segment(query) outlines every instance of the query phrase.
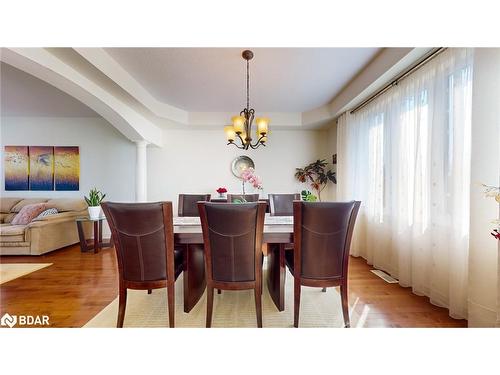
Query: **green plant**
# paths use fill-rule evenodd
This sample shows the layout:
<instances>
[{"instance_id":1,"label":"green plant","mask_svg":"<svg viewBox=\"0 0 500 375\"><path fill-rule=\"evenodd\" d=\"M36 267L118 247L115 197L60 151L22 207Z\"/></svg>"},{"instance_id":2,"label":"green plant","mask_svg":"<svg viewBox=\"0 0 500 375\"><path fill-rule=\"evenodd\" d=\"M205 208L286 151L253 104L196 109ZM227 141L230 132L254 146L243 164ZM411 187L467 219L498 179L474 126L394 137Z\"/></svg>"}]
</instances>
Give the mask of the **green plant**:
<instances>
[{"instance_id":1,"label":"green plant","mask_svg":"<svg viewBox=\"0 0 500 375\"><path fill-rule=\"evenodd\" d=\"M243 198L239 199L233 199L235 200L231 203L238 204L247 203L247 201Z\"/></svg>"},{"instance_id":2,"label":"green plant","mask_svg":"<svg viewBox=\"0 0 500 375\"><path fill-rule=\"evenodd\" d=\"M321 193L330 181L336 184L336 176L334 171L326 169L328 164L325 159L319 160L318 160L302 168L296 168L295 177L297 180L303 183L308 183L312 189L317 191L319 201L321 201Z\"/></svg>"},{"instance_id":3,"label":"green plant","mask_svg":"<svg viewBox=\"0 0 500 375\"><path fill-rule=\"evenodd\" d=\"M302 190L301 192L302 200L308 202L313 202L317 201L317 197L310 192L311 191L306 190Z\"/></svg>"},{"instance_id":4,"label":"green plant","mask_svg":"<svg viewBox=\"0 0 500 375\"><path fill-rule=\"evenodd\" d=\"M89 195L88 197L84 195L84 198L89 207L96 207L100 205L104 198L105 198L106 194L104 194L95 188L94 188L90 190Z\"/></svg>"}]
</instances>

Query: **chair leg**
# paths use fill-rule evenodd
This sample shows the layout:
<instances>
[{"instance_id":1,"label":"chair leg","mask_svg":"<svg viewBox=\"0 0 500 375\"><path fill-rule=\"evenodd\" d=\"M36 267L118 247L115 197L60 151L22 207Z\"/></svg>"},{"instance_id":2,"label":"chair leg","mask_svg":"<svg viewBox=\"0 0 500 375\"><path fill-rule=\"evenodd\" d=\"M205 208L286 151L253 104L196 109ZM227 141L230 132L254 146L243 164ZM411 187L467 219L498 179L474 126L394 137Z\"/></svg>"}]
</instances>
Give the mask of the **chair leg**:
<instances>
[{"instance_id":1,"label":"chair leg","mask_svg":"<svg viewBox=\"0 0 500 375\"><path fill-rule=\"evenodd\" d=\"M217 289L217 294L221 294L221 289Z\"/></svg>"},{"instance_id":2,"label":"chair leg","mask_svg":"<svg viewBox=\"0 0 500 375\"><path fill-rule=\"evenodd\" d=\"M127 289L123 287L124 288L120 287L119 294L119 305L117 323L117 328L122 328L123 326L124 319L125 315L126 304L127 298Z\"/></svg>"},{"instance_id":3,"label":"chair leg","mask_svg":"<svg viewBox=\"0 0 500 375\"><path fill-rule=\"evenodd\" d=\"M171 282L167 284L167 291L168 305L169 325L170 329L175 327L175 289L174 282Z\"/></svg>"},{"instance_id":4,"label":"chair leg","mask_svg":"<svg viewBox=\"0 0 500 375\"><path fill-rule=\"evenodd\" d=\"M214 288L210 286L207 286L207 307L206 324L206 328L210 328L211 326L212 318L213 306L214 292Z\"/></svg>"},{"instance_id":5,"label":"chair leg","mask_svg":"<svg viewBox=\"0 0 500 375\"><path fill-rule=\"evenodd\" d=\"M341 297L343 314L344 319L345 327L349 328L350 326L349 310L348 299L348 291L347 284L344 284L340 286Z\"/></svg>"},{"instance_id":6,"label":"chair leg","mask_svg":"<svg viewBox=\"0 0 500 375\"><path fill-rule=\"evenodd\" d=\"M148 294L152 294L152 289L148 289Z\"/></svg>"},{"instance_id":7,"label":"chair leg","mask_svg":"<svg viewBox=\"0 0 500 375\"><path fill-rule=\"evenodd\" d=\"M300 281L298 278L294 278L294 327L298 329L299 321L300 300L301 288Z\"/></svg>"},{"instance_id":8,"label":"chair leg","mask_svg":"<svg viewBox=\"0 0 500 375\"><path fill-rule=\"evenodd\" d=\"M258 328L262 328L262 306L261 302L262 294L262 285L261 288L257 287L254 289L255 303L257 319L257 324Z\"/></svg>"},{"instance_id":9,"label":"chair leg","mask_svg":"<svg viewBox=\"0 0 500 375\"><path fill-rule=\"evenodd\" d=\"M323 289L322 287L322 292L326 292L327 291L325 286Z\"/></svg>"}]
</instances>

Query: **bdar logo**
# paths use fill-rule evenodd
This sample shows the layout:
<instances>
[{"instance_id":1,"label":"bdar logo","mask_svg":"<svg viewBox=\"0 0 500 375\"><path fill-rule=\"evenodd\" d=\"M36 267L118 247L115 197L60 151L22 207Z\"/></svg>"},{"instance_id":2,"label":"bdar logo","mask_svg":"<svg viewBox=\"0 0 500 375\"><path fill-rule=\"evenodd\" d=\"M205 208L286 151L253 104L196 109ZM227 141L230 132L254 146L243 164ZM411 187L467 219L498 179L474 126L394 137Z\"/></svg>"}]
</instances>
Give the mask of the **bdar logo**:
<instances>
[{"instance_id":1,"label":"bdar logo","mask_svg":"<svg viewBox=\"0 0 500 375\"><path fill-rule=\"evenodd\" d=\"M11 329L17 322L17 316L11 316L10 314L6 313L5 313L0 320L0 325L3 326L9 326Z\"/></svg>"}]
</instances>

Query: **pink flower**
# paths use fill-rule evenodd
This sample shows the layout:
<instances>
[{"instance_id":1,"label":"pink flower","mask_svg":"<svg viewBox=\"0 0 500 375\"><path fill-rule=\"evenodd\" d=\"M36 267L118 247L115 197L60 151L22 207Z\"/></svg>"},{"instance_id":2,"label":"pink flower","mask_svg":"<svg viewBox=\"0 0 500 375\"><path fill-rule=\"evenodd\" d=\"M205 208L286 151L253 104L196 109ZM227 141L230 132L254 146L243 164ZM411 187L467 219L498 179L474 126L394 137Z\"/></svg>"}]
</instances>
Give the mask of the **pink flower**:
<instances>
[{"instance_id":1,"label":"pink flower","mask_svg":"<svg viewBox=\"0 0 500 375\"><path fill-rule=\"evenodd\" d=\"M243 181L248 182L255 188L260 189L262 189L262 181L260 177L256 175L255 176L255 172L253 168L248 168L243 171L240 176L241 177Z\"/></svg>"}]
</instances>

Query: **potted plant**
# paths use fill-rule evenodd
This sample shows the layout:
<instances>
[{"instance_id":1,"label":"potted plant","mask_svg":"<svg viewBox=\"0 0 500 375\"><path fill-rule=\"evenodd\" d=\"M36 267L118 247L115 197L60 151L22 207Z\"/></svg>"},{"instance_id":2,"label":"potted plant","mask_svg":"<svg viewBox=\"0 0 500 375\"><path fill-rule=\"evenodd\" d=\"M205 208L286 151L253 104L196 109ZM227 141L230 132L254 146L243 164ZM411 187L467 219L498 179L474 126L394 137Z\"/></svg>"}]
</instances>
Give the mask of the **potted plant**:
<instances>
[{"instance_id":1,"label":"potted plant","mask_svg":"<svg viewBox=\"0 0 500 375\"><path fill-rule=\"evenodd\" d=\"M220 187L215 191L219 194L219 198L223 198L225 197L225 193L227 193L227 189L224 187Z\"/></svg>"},{"instance_id":2,"label":"potted plant","mask_svg":"<svg viewBox=\"0 0 500 375\"><path fill-rule=\"evenodd\" d=\"M317 197L314 195L308 190L302 190L301 193L302 200L308 202L313 202L317 201Z\"/></svg>"},{"instance_id":3,"label":"potted plant","mask_svg":"<svg viewBox=\"0 0 500 375\"><path fill-rule=\"evenodd\" d=\"M336 184L336 178L335 173L331 170L327 170L327 163L325 159L321 160L318 160L308 165L303 168L296 168L295 178L299 181L303 183L309 183L312 189L316 191L318 200L321 201L321 193L330 181Z\"/></svg>"},{"instance_id":4,"label":"potted plant","mask_svg":"<svg viewBox=\"0 0 500 375\"><path fill-rule=\"evenodd\" d=\"M96 219L100 217L101 209L100 205L106 195L101 192L95 188L94 188L89 191L89 196L84 196L85 201L88 205L88 210L90 219Z\"/></svg>"}]
</instances>

